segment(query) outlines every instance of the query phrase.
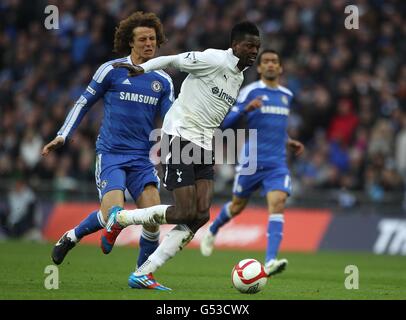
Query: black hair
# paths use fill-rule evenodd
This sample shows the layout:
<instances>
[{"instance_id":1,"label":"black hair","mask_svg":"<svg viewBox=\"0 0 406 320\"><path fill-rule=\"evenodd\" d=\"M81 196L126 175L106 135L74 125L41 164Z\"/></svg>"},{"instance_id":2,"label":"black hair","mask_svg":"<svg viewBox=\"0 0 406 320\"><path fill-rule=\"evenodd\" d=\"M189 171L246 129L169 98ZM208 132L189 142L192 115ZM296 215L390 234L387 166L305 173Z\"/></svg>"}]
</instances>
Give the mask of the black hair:
<instances>
[{"instance_id":1,"label":"black hair","mask_svg":"<svg viewBox=\"0 0 406 320\"><path fill-rule=\"evenodd\" d=\"M156 32L157 42L158 49L166 40L163 30L163 26L159 18L153 13L145 13L141 11L137 11L124 20L120 21L119 25L116 29L114 39L114 51L122 55L126 55L130 54L131 50L130 44L133 40L134 35L133 32L134 28L143 27L154 28Z\"/></svg>"},{"instance_id":2,"label":"black hair","mask_svg":"<svg viewBox=\"0 0 406 320\"><path fill-rule=\"evenodd\" d=\"M263 54L268 53L272 53L277 55L278 56L279 64L280 65L282 65L282 61L280 55L277 50L271 49L265 49L263 50L262 50L258 56L258 64L262 63L261 62L261 61Z\"/></svg>"},{"instance_id":3,"label":"black hair","mask_svg":"<svg viewBox=\"0 0 406 320\"><path fill-rule=\"evenodd\" d=\"M257 27L254 23L248 21L244 21L235 25L234 26L231 31L231 44L235 41L242 41L247 34L250 35L258 36L259 38L259 31Z\"/></svg>"}]
</instances>

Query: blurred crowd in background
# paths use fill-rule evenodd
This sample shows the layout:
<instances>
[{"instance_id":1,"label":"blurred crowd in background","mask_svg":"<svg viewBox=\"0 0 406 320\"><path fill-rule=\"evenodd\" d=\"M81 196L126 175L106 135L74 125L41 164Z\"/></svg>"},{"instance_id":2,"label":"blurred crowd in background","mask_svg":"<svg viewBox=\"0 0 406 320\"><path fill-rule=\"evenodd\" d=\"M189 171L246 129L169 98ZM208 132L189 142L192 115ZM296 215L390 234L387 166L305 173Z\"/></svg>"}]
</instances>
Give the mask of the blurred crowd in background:
<instances>
[{"instance_id":1,"label":"blurred crowd in background","mask_svg":"<svg viewBox=\"0 0 406 320\"><path fill-rule=\"evenodd\" d=\"M273 48L280 52L284 71L281 83L293 91L295 98L290 118L289 136L303 142L307 148L303 158L289 157L295 193L312 189L335 189L364 192L371 200L379 202L388 191L404 191L406 176L406 40L405 2L401 0L326 1L244 0L237 1L217 0L111 0L86 0L43 1L1 0L0 5L0 176L3 181L26 181L33 189L45 180L51 190L74 189L85 183L93 184L95 155L94 146L102 115L102 101L95 105L85 118L73 137L63 148L43 159L40 154L43 145L53 139L73 104L85 88L99 65L116 57L112 51L114 32L118 22L138 10L155 12L162 20L168 41L159 51L160 55L176 54L185 51L212 48L227 49L229 45L229 32L235 23L247 19L256 23L261 30L263 48ZM217 191L226 188L230 194L234 171L228 166L217 166ZM44 26L45 6L55 4L59 10L59 30L47 30ZM359 8L359 29L346 30L344 7L351 3ZM174 70L169 70L177 93L185 75ZM256 69L252 68L246 72L245 85L257 79ZM356 200L343 193L343 203L349 206Z\"/></svg>"}]
</instances>

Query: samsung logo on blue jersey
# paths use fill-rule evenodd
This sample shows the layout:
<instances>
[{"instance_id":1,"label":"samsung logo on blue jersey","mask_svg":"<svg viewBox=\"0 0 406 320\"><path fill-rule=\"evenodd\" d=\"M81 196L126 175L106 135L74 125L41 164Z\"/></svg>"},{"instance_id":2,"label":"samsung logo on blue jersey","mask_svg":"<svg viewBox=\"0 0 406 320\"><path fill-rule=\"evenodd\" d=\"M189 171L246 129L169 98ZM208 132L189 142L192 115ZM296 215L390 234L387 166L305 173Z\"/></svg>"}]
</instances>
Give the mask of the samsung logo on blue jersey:
<instances>
[{"instance_id":1,"label":"samsung logo on blue jersey","mask_svg":"<svg viewBox=\"0 0 406 320\"><path fill-rule=\"evenodd\" d=\"M290 111L289 109L285 107L273 106L262 106L261 109L261 113L268 113L272 114L288 116Z\"/></svg>"},{"instance_id":2,"label":"samsung logo on blue jersey","mask_svg":"<svg viewBox=\"0 0 406 320\"><path fill-rule=\"evenodd\" d=\"M146 95L139 94L127 92L120 92L120 100L123 100L137 102L154 105L157 105L159 99L158 98Z\"/></svg>"}]
</instances>

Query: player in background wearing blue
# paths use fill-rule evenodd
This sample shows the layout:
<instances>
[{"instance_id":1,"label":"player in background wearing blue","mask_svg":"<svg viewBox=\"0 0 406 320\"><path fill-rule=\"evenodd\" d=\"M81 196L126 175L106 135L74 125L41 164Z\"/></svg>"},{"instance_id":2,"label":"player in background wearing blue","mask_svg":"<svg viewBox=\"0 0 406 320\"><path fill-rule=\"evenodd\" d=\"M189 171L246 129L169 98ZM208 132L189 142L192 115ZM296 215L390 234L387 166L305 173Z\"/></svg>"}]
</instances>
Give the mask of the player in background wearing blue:
<instances>
[{"instance_id":1,"label":"player in background wearing blue","mask_svg":"<svg viewBox=\"0 0 406 320\"><path fill-rule=\"evenodd\" d=\"M174 101L173 83L170 77L161 70L146 73L138 77L128 77L127 69L116 69L111 65L116 62L123 62L134 65L142 64L154 57L156 49L165 41L162 24L157 16L152 13L136 12L121 22L116 30L114 41L114 50L120 54L127 55L123 58L110 61L104 64L98 69L89 85L72 108L56 138L44 147L42 153L45 157L50 152L62 146L72 134L92 105L102 97L104 101L104 115L96 145L96 182L101 203L100 210L94 211L75 228L66 232L54 247L52 258L56 264L62 263L67 253L85 236L104 228L109 208L124 205L125 197L124 193L127 188L139 209L161 204L158 190L159 182L154 166L150 160L149 153L152 146L149 136L155 125L155 117L160 114L162 120ZM140 242L140 250L137 266L143 265L148 256L159 246L159 225L143 226ZM102 251L106 254L110 252L121 229L117 228L110 233L103 232L101 240ZM167 289L155 281L151 275L150 285L144 288L163 290Z\"/></svg>"},{"instance_id":2,"label":"player in background wearing blue","mask_svg":"<svg viewBox=\"0 0 406 320\"><path fill-rule=\"evenodd\" d=\"M265 264L265 270L269 276L283 271L289 261L285 259L278 260L277 256L283 233L285 201L291 192L291 180L286 158L286 146L297 155L301 155L305 148L300 142L289 138L287 133L288 117L293 96L292 92L279 84L279 77L282 72L281 62L278 53L272 50L264 50L259 56L259 63L257 70L260 75L260 80L256 81L242 89L236 104L230 111L220 127L224 129L231 127L242 116L246 116L248 128L257 130L257 171L252 175L239 175L241 167L237 166L233 190L233 196L231 202L226 203L202 239L201 244L201 253L205 256L211 255L214 247L215 237L221 227L243 211L247 204L252 193L261 187L267 199L269 215ZM242 150L247 155L251 143L247 141Z\"/></svg>"}]
</instances>

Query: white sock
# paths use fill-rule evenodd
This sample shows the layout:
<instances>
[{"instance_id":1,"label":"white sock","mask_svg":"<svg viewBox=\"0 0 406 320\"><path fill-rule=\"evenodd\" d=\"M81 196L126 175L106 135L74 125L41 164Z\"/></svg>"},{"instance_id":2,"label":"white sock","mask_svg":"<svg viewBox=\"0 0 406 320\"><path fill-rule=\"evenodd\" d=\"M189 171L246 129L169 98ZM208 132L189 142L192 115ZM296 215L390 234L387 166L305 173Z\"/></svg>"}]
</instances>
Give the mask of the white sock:
<instances>
[{"instance_id":1,"label":"white sock","mask_svg":"<svg viewBox=\"0 0 406 320\"><path fill-rule=\"evenodd\" d=\"M167 261L173 257L174 257L176 253L182 249L193 239L194 235L192 231L185 225L178 225L167 233L162 242L156 250L149 257L142 266L139 267L135 272L136 275L142 275L147 274L152 272L153 273Z\"/></svg>"},{"instance_id":2,"label":"white sock","mask_svg":"<svg viewBox=\"0 0 406 320\"><path fill-rule=\"evenodd\" d=\"M69 237L72 241L76 243L79 242L78 238L76 236L74 229L72 229L68 231L67 237Z\"/></svg>"},{"instance_id":3,"label":"white sock","mask_svg":"<svg viewBox=\"0 0 406 320\"><path fill-rule=\"evenodd\" d=\"M142 235L141 236L145 239L149 240L150 241L155 241L159 240L160 234L160 230L158 229L159 230L155 232L147 231L143 225L142 231Z\"/></svg>"},{"instance_id":4,"label":"white sock","mask_svg":"<svg viewBox=\"0 0 406 320\"><path fill-rule=\"evenodd\" d=\"M126 210L121 210L117 215L117 221L121 226L125 227L129 225L150 224L166 224L166 211L169 205L158 205L142 209Z\"/></svg>"}]
</instances>

